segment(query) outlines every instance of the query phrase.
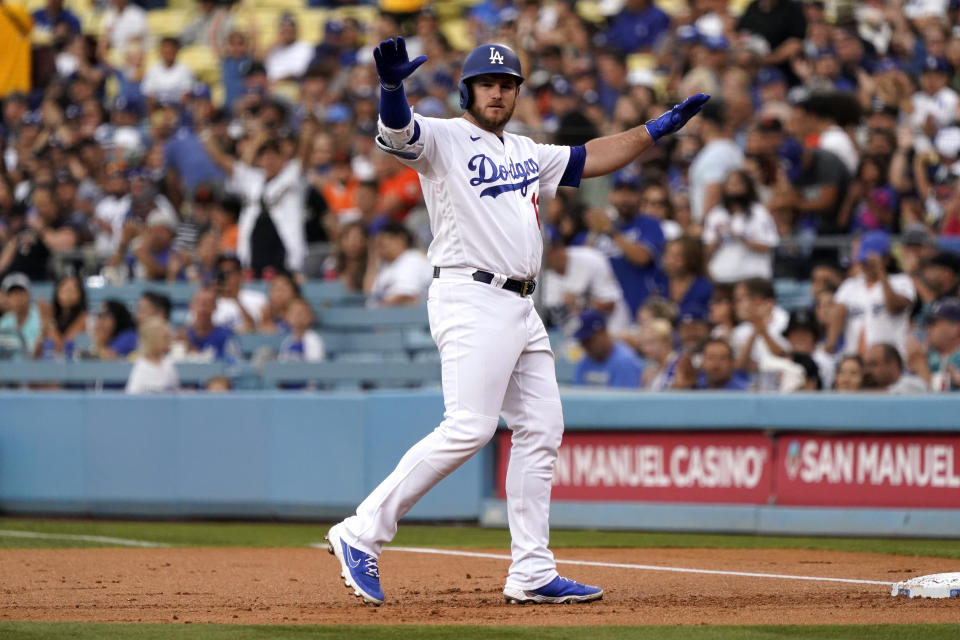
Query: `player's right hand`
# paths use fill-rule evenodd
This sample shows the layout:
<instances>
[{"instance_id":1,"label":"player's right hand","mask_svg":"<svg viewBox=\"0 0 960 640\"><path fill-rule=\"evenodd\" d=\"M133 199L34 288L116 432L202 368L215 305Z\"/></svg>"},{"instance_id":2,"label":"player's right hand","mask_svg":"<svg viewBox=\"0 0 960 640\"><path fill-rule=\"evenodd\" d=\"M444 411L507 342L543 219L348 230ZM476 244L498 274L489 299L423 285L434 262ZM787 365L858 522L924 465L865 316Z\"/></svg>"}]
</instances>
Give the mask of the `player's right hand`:
<instances>
[{"instance_id":1,"label":"player's right hand","mask_svg":"<svg viewBox=\"0 0 960 640\"><path fill-rule=\"evenodd\" d=\"M415 70L427 60L427 56L420 56L413 61L409 60L403 36L399 36L395 39L389 39L381 42L379 46L374 49L373 53L379 78L382 87L388 90L397 89L405 78L409 77Z\"/></svg>"}]
</instances>

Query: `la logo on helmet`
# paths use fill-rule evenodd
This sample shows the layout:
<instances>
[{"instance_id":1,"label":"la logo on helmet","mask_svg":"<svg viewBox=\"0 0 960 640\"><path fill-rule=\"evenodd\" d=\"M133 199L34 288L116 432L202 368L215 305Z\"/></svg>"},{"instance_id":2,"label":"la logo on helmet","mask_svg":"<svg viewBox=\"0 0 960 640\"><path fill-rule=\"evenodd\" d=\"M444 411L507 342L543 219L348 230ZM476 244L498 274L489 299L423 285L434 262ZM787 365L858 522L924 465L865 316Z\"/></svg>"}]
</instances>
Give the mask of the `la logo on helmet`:
<instances>
[{"instance_id":1,"label":"la logo on helmet","mask_svg":"<svg viewBox=\"0 0 960 640\"><path fill-rule=\"evenodd\" d=\"M503 64L503 57L501 53L494 47L490 47L490 56L489 63Z\"/></svg>"}]
</instances>

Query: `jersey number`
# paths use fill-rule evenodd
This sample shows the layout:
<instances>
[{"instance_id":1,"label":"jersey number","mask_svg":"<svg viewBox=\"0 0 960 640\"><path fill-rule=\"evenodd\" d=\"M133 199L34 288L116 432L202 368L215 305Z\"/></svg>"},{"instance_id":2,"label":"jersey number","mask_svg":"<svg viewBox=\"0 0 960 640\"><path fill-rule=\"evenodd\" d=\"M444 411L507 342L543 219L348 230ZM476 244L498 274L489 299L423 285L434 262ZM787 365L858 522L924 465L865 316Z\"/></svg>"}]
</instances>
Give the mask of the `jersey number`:
<instances>
[{"instance_id":1,"label":"jersey number","mask_svg":"<svg viewBox=\"0 0 960 640\"><path fill-rule=\"evenodd\" d=\"M539 202L539 197L537 193L534 193L531 198L531 202L533 206L534 211L538 226L540 229L539 214L538 210Z\"/></svg>"}]
</instances>

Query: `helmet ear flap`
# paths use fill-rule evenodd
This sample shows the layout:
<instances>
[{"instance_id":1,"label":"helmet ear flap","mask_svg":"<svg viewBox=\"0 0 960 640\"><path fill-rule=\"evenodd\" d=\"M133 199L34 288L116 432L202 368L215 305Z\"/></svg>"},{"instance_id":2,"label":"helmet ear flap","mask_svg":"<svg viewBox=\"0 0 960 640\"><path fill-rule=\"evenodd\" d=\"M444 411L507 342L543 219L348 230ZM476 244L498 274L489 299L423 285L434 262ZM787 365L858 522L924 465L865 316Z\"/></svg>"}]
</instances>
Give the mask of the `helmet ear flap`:
<instances>
[{"instance_id":1,"label":"helmet ear flap","mask_svg":"<svg viewBox=\"0 0 960 640\"><path fill-rule=\"evenodd\" d=\"M469 87L465 81L461 80L459 84L460 105L461 109L466 110L470 106L470 102L471 98Z\"/></svg>"}]
</instances>

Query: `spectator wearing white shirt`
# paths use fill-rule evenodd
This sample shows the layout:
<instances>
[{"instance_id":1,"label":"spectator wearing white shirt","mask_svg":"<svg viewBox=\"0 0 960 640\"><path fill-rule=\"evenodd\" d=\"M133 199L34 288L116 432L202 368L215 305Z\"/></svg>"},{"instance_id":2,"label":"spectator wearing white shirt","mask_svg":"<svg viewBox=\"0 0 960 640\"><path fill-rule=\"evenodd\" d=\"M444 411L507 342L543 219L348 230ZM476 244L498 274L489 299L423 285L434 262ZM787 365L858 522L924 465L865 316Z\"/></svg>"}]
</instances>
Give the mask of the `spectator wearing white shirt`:
<instances>
[{"instance_id":1,"label":"spectator wearing white shirt","mask_svg":"<svg viewBox=\"0 0 960 640\"><path fill-rule=\"evenodd\" d=\"M102 54L109 48L123 50L131 40L135 41L145 50L149 33L145 10L127 0L112 0L112 6L104 13L101 25L101 34L99 40ZM99 57L103 60L103 54Z\"/></svg>"},{"instance_id":2,"label":"spectator wearing white shirt","mask_svg":"<svg viewBox=\"0 0 960 640\"><path fill-rule=\"evenodd\" d=\"M701 149L694 158L689 168L690 200L691 215L695 222L702 222L706 213L719 203L722 193L723 183L728 173L743 166L744 158L743 151L733 142L723 101L714 98L705 104L700 114L701 127L700 131L703 144Z\"/></svg>"},{"instance_id":3,"label":"spectator wearing white shirt","mask_svg":"<svg viewBox=\"0 0 960 640\"><path fill-rule=\"evenodd\" d=\"M236 333L246 333L254 330L262 320L262 315L268 301L265 294L257 290L241 287L243 278L241 262L233 255L223 255L217 259L217 291L218 295L215 310L213 314L213 323L218 326L226 326Z\"/></svg>"},{"instance_id":4,"label":"spectator wearing white shirt","mask_svg":"<svg viewBox=\"0 0 960 640\"><path fill-rule=\"evenodd\" d=\"M105 185L106 195L95 205L94 216L95 229L94 236L94 244L99 255L105 257L112 255L118 248L121 238L124 223L131 208L132 200L129 189L129 183L122 167L118 163L107 166L107 173Z\"/></svg>"},{"instance_id":5,"label":"spectator wearing white shirt","mask_svg":"<svg viewBox=\"0 0 960 640\"><path fill-rule=\"evenodd\" d=\"M146 320L139 328L139 344L138 357L131 371L125 390L127 394L162 393L176 392L179 387L179 381L172 357L168 355L171 344L170 328L166 321L158 317L153 317Z\"/></svg>"},{"instance_id":6,"label":"spectator wearing white shirt","mask_svg":"<svg viewBox=\"0 0 960 640\"><path fill-rule=\"evenodd\" d=\"M597 309L608 316L608 328L613 332L621 331L630 324L630 319L620 286L605 255L597 249L587 246L566 246L558 233L549 228L546 233L548 242L545 254L545 269L542 279L543 295L541 302L549 326L561 326L587 308Z\"/></svg>"},{"instance_id":7,"label":"spectator wearing white shirt","mask_svg":"<svg viewBox=\"0 0 960 640\"><path fill-rule=\"evenodd\" d=\"M773 277L773 250L779 243L779 236L773 216L758 200L753 182L745 170L735 170L728 175L723 187L721 202L707 213L702 237L707 253L709 274L715 283L732 284L751 277L769 279Z\"/></svg>"},{"instance_id":8,"label":"spectator wearing white shirt","mask_svg":"<svg viewBox=\"0 0 960 640\"><path fill-rule=\"evenodd\" d=\"M393 221L385 223L374 238L374 249L371 253L373 263L367 272L368 278L373 275L368 288L368 307L411 306L423 302L433 277L433 269L424 254L412 247L413 239L412 235L402 223Z\"/></svg>"},{"instance_id":9,"label":"spectator wearing white shirt","mask_svg":"<svg viewBox=\"0 0 960 640\"><path fill-rule=\"evenodd\" d=\"M284 362L297 361L315 362L324 360L325 354L324 344L319 334L311 328L314 323L314 314L309 304L301 298L297 298L289 304L286 314L286 322L290 328L290 332L283 340L278 350L278 361Z\"/></svg>"},{"instance_id":10,"label":"spectator wearing white shirt","mask_svg":"<svg viewBox=\"0 0 960 640\"><path fill-rule=\"evenodd\" d=\"M303 75L313 58L315 52L314 48L310 43L298 39L298 26L296 20L292 14L286 13L281 16L279 26L278 39L264 59L268 79L272 82L289 79L296 79Z\"/></svg>"},{"instance_id":11,"label":"spectator wearing white shirt","mask_svg":"<svg viewBox=\"0 0 960 640\"><path fill-rule=\"evenodd\" d=\"M931 142L938 128L949 126L957 119L960 96L948 86L950 70L950 64L945 58L928 56L924 61L920 78L920 91L915 92L911 98L912 112L910 116L910 122L916 133L925 136L918 141L930 148Z\"/></svg>"},{"instance_id":12,"label":"spectator wearing white shirt","mask_svg":"<svg viewBox=\"0 0 960 640\"><path fill-rule=\"evenodd\" d=\"M212 160L228 175L226 189L242 196L244 203L238 225L237 254L243 266L251 268L255 277L284 269L296 273L301 273L306 252L305 221L305 184L302 160L309 149L309 142L318 128L311 119L301 125L299 148L295 158L287 158L279 141L275 139L264 139L262 132L252 140L243 160L237 160L223 150L209 128L202 130L200 138Z\"/></svg>"},{"instance_id":13,"label":"spectator wearing white shirt","mask_svg":"<svg viewBox=\"0 0 960 640\"><path fill-rule=\"evenodd\" d=\"M776 304L775 292L771 281L760 278L750 278L736 285L734 289L734 298L737 316L742 322L732 331L731 342L737 355L737 369L755 371L773 358L785 358L790 345L783 335L789 321L789 314Z\"/></svg>"},{"instance_id":14,"label":"spectator wearing white shirt","mask_svg":"<svg viewBox=\"0 0 960 640\"><path fill-rule=\"evenodd\" d=\"M910 310L916 299L916 292L912 279L905 273L889 273L890 257L890 242L888 234L882 231L870 231L862 237L855 257L861 272L844 280L837 292L825 349L834 352L842 336L844 353L865 355L867 348L874 344L885 343L893 344L904 357L908 335Z\"/></svg>"},{"instance_id":15,"label":"spectator wearing white shirt","mask_svg":"<svg viewBox=\"0 0 960 640\"><path fill-rule=\"evenodd\" d=\"M845 105L843 96L836 92L818 92L804 96L792 106L789 127L790 134L802 141L810 141L810 146L831 152L841 160L851 175L857 175L860 161L856 146L849 136L837 123L835 114L844 112Z\"/></svg>"},{"instance_id":16,"label":"spectator wearing white shirt","mask_svg":"<svg viewBox=\"0 0 960 640\"><path fill-rule=\"evenodd\" d=\"M179 39L172 37L163 37L159 47L159 60L148 69L141 85L141 90L148 100L164 102L180 102L182 98L192 87L195 81L193 74L190 69L181 63L177 62L177 57L180 47Z\"/></svg>"}]
</instances>

